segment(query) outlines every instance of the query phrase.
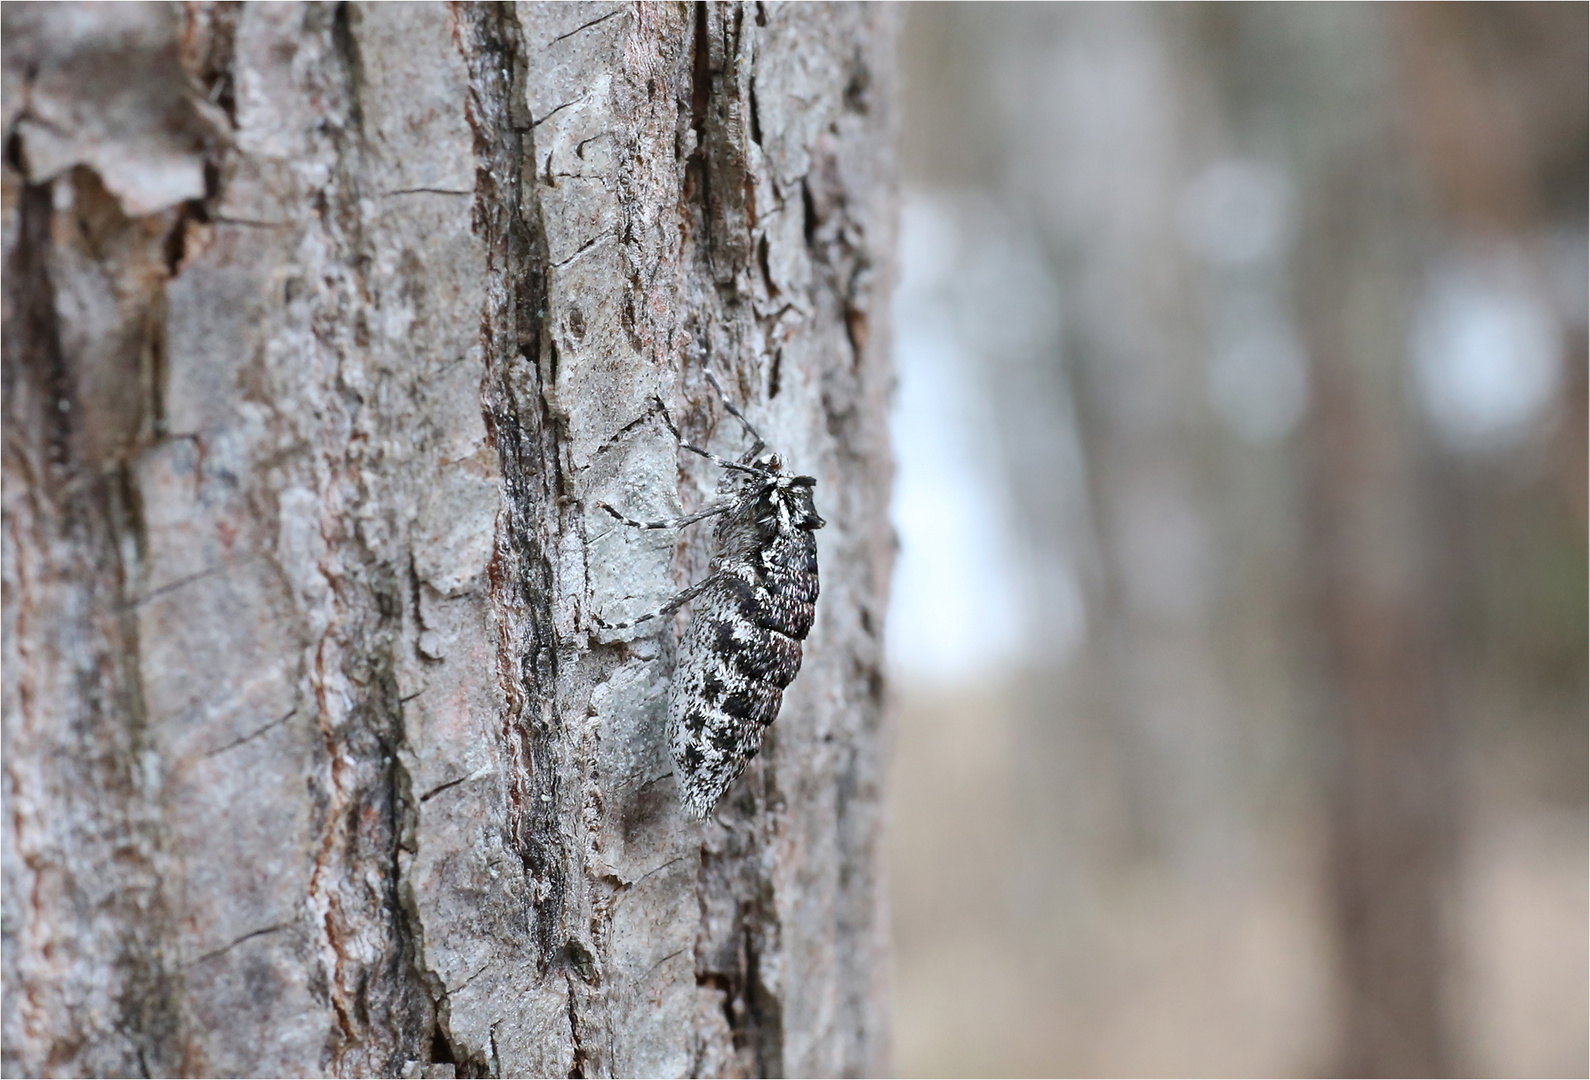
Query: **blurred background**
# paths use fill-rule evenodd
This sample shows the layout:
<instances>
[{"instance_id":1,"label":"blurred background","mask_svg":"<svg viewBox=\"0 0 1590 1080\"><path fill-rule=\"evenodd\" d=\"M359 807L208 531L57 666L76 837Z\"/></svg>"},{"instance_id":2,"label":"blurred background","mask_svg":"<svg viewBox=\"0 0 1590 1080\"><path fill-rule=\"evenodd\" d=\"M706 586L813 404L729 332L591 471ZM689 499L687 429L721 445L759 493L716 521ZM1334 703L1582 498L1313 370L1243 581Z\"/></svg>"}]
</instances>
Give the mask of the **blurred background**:
<instances>
[{"instance_id":1,"label":"blurred background","mask_svg":"<svg viewBox=\"0 0 1590 1080\"><path fill-rule=\"evenodd\" d=\"M911 6L903 39L903 265L895 306L898 565L889 630L896 714L890 851L895 941L895 1062L900 1075L1587 1075L1587 1053L1586 395L1586 5L932 5Z\"/></svg>"}]
</instances>

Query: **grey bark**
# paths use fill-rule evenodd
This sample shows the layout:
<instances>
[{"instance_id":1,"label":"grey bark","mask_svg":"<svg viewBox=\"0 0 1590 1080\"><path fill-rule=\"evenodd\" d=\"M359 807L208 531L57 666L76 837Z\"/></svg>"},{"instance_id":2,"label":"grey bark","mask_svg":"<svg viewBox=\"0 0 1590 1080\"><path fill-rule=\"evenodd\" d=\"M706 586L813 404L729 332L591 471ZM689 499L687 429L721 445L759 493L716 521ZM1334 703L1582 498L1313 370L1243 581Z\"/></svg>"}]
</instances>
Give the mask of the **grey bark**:
<instances>
[{"instance_id":1,"label":"grey bark","mask_svg":"<svg viewBox=\"0 0 1590 1080\"><path fill-rule=\"evenodd\" d=\"M8 1074L875 1075L886 1066L883 896L877 860L882 772L881 635L889 563L886 304L892 238L890 13L878 8L774 5L5 5L4 230L4 1069ZM707 360L791 464L817 476L823 592L803 667L761 756L706 825L689 824L676 801L661 722L677 623L649 635L597 629L653 608L705 569L706 531L633 535L594 509L601 499L649 518L698 506L717 477L677 451L662 410L696 443L743 448L702 375Z\"/></svg>"}]
</instances>

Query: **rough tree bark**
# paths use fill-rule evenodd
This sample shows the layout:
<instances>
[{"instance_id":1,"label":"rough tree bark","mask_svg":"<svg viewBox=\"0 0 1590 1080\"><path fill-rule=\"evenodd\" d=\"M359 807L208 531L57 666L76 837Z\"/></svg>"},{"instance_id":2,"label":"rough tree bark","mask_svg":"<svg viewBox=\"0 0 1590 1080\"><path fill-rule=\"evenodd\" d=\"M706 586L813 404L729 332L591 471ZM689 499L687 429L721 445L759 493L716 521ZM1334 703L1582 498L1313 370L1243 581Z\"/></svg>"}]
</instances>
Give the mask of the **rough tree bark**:
<instances>
[{"instance_id":1,"label":"rough tree bark","mask_svg":"<svg viewBox=\"0 0 1590 1080\"><path fill-rule=\"evenodd\" d=\"M4 1070L20 1074L758 1075L879 1073L886 1065L880 827L882 619L889 561L885 303L892 236L890 13L879 8L751 5L193 5L5 7L4 336ZM804 667L762 754L707 825L688 823L675 797L661 719L677 624L646 635L597 629L653 607L705 570L706 532L633 534L594 509L601 499L649 517L699 504L717 476L678 453L662 409L695 441L744 448L703 378L705 359L792 464L817 476L823 592Z\"/></svg>"}]
</instances>

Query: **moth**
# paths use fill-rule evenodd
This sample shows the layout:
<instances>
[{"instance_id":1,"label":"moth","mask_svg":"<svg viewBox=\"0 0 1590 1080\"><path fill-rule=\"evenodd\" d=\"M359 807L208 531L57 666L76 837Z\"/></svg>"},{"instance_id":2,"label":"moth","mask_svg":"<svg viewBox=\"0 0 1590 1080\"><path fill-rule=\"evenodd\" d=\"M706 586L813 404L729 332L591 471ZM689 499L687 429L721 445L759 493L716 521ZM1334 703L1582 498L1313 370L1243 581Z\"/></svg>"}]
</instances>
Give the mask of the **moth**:
<instances>
[{"instance_id":1,"label":"moth","mask_svg":"<svg viewBox=\"0 0 1590 1080\"><path fill-rule=\"evenodd\" d=\"M826 524L813 507L815 477L788 474L779 455L767 451L765 440L726 395L710 369L706 376L728 411L739 421L754 442L740 459L732 461L684 442L663 411L664 420L682 448L709 459L724 470L713 501L694 514L661 521L637 521L602 502L597 504L624 525L644 529L675 529L716 517L709 574L653 613L627 623L606 625L624 628L667 615L692 602L692 617L680 644L668 702L668 737L683 802L691 816L704 820L761 747L764 729L778 717L784 691L799 673L803 643L813 624L819 584L815 531Z\"/></svg>"}]
</instances>

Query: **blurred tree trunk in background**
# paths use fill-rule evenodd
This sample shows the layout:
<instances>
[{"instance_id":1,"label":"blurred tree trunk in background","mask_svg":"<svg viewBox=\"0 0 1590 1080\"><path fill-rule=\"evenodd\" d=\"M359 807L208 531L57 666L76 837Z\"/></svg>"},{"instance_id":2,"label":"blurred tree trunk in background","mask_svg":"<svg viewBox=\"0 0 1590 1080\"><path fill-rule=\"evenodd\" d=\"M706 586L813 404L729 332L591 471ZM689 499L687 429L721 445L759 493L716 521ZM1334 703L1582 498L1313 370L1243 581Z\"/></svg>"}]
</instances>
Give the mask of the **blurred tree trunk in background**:
<instances>
[{"instance_id":1,"label":"blurred tree trunk in background","mask_svg":"<svg viewBox=\"0 0 1590 1080\"><path fill-rule=\"evenodd\" d=\"M1396 176L1383 155L1391 148L1371 145L1333 176L1321 177L1317 220L1309 222L1300 250L1300 307L1312 359L1314 406L1310 423L1309 548L1323 683L1320 687L1329 751L1324 767L1332 825L1331 862L1344 995L1340 1069L1349 1076L1444 1076L1452 1067L1443 988L1453 960L1444 908L1453 881L1454 737L1437 695L1434 626L1439 607L1428 494L1402 362L1410 302L1400 285L1413 276L1407 230L1412 208L1385 181Z\"/></svg>"},{"instance_id":2,"label":"blurred tree trunk in background","mask_svg":"<svg viewBox=\"0 0 1590 1080\"><path fill-rule=\"evenodd\" d=\"M889 567L886 304L893 236L891 15L877 7L202 4L5 7L4 338L4 1067L7 1074L877 1075L887 1067L879 835L882 618ZM594 620L640 615L705 570L705 533L635 535L590 510L602 499L649 517L698 505L717 477L679 454L660 407L697 443L741 447L701 374L705 358L792 464L819 477L823 594L805 665L761 756L706 827L678 811L661 723L674 635L596 634Z\"/></svg>"},{"instance_id":3,"label":"blurred tree trunk in background","mask_svg":"<svg viewBox=\"0 0 1590 1080\"><path fill-rule=\"evenodd\" d=\"M1336 1057L1326 1071L1358 1076L1441 1076L1452 1068L1455 1054L1448 1019L1454 936L1448 917L1454 871L1455 737L1438 692L1434 623L1439 609L1429 493L1430 463L1417 412L1406 391L1408 341L1430 221L1418 198L1393 103L1396 75L1385 47L1386 19L1375 9L1342 8L1289 14L1270 9L1212 15L1210 41L1224 60L1233 117L1285 131L1301 213L1291 266L1299 331L1309 359L1310 408L1304 424L1301 588L1314 622L1301 626L1321 753L1318 767L1328 825L1328 880L1341 1000ZM1291 38L1294 49L1277 57L1274 42Z\"/></svg>"},{"instance_id":4,"label":"blurred tree trunk in background","mask_svg":"<svg viewBox=\"0 0 1590 1080\"><path fill-rule=\"evenodd\" d=\"M1163 15L1147 8L1084 5L1059 12L1063 44L1038 71L1031 93L1047 112L1046 139L1033 141L1015 166L1015 186L1038 205L1045 227L1043 241L1064 302L1058 364L1049 356L1047 394L1013 381L1007 409L1040 400L1055 414L1073 413L1086 474L1086 526L1068 525L1090 541L1083 579L1089 620L1088 660L1078 666L1111 739L1125 794L1114 829L1126 857L1182 863L1240 858L1249 838L1241 808L1245 796L1228 772L1237 735L1223 664L1214 560L1220 505L1210 451L1219 434L1204 388L1197 266L1188 261L1176 219L1197 139L1211 124L1210 101L1191 90ZM1055 482L1055 452L1014 443L1040 427L1030 422L1013 426L1010 458L1042 476L1023 477L1022 489L1042 492L1025 511L1065 519L1066 485ZM1039 526L1035 534L1056 547L1066 531Z\"/></svg>"},{"instance_id":5,"label":"blurred tree trunk in background","mask_svg":"<svg viewBox=\"0 0 1590 1080\"><path fill-rule=\"evenodd\" d=\"M1469 957L1459 952L1455 882L1460 831L1473 826L1459 800L1458 725L1496 631L1480 611L1495 523L1517 516L1514 493L1458 454L1438 452L1416 407L1419 320L1429 320L1431 280L1455 262L1506 267L1516 254L1533 289L1552 295L1554 244L1583 245L1585 175L1585 9L1578 5L1525 5L1514 9L1434 4L1341 15L1338 36L1357 43L1332 70L1318 68L1310 97L1322 138L1301 181L1317 206L1299 246L1299 302L1315 365L1310 494L1314 588L1328 671L1324 703L1339 735L1331 776L1334 887L1346 993L1341 1068L1351 1075L1440 1075L1467 1072L1452 1020L1460 1004L1453 978ZM1581 295L1555 313L1570 335L1563 357L1562 401L1537 423L1546 436L1530 438L1553 464L1568 512L1584 517L1584 373ZM1506 364L1519 344L1506 338L1487 344Z\"/></svg>"}]
</instances>

